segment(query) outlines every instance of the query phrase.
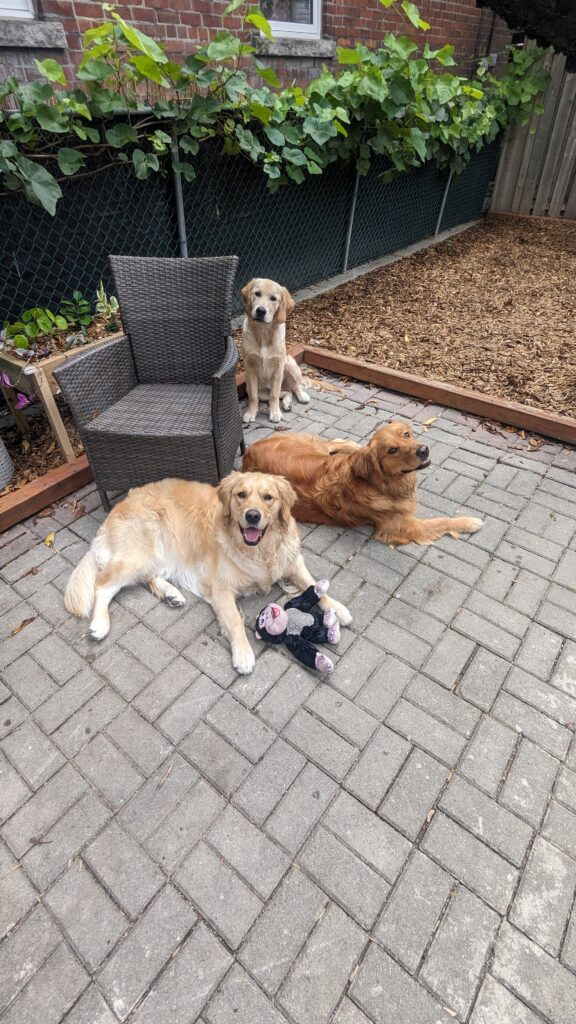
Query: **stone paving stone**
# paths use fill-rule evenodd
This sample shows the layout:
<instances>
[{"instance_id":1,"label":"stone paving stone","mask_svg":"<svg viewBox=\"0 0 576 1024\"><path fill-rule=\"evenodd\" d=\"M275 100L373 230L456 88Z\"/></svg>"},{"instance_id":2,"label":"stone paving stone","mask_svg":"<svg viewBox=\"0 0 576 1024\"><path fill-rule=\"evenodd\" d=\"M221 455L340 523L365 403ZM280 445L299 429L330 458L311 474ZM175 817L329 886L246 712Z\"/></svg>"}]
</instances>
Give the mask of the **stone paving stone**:
<instances>
[{"instance_id":1,"label":"stone paving stone","mask_svg":"<svg viewBox=\"0 0 576 1024\"><path fill-rule=\"evenodd\" d=\"M576 860L576 813L552 799L542 829L542 835L549 839L568 855Z\"/></svg>"},{"instance_id":2,"label":"stone paving stone","mask_svg":"<svg viewBox=\"0 0 576 1024\"><path fill-rule=\"evenodd\" d=\"M350 989L351 996L376 1024L428 1024L449 1024L454 1020L430 994L399 967L391 957L375 945L371 945Z\"/></svg>"},{"instance_id":3,"label":"stone paving stone","mask_svg":"<svg viewBox=\"0 0 576 1024\"><path fill-rule=\"evenodd\" d=\"M153 676L152 671L138 661L127 651L115 644L93 662L93 668L108 681L125 699L130 700L143 689Z\"/></svg>"},{"instance_id":4,"label":"stone paving stone","mask_svg":"<svg viewBox=\"0 0 576 1024\"><path fill-rule=\"evenodd\" d=\"M289 867L290 860L275 844L233 807L228 806L208 833L207 840L263 899L268 899Z\"/></svg>"},{"instance_id":5,"label":"stone paving stone","mask_svg":"<svg viewBox=\"0 0 576 1024\"><path fill-rule=\"evenodd\" d=\"M510 608L503 606L501 602L483 594L472 592L466 602L466 609L484 618L489 622L497 626L516 637L522 639L525 635L531 621L525 616Z\"/></svg>"},{"instance_id":6,"label":"stone paving stone","mask_svg":"<svg viewBox=\"0 0 576 1024\"><path fill-rule=\"evenodd\" d=\"M95 971L102 961L111 951L129 924L128 920L81 862L76 860L44 898L45 905L49 908L65 931L71 944L90 971Z\"/></svg>"},{"instance_id":7,"label":"stone paving stone","mask_svg":"<svg viewBox=\"0 0 576 1024\"><path fill-rule=\"evenodd\" d=\"M353 700L377 667L381 665L384 657L381 649L367 640L361 637L339 661L330 677L330 683L336 690Z\"/></svg>"},{"instance_id":8,"label":"stone paving stone","mask_svg":"<svg viewBox=\"0 0 576 1024\"><path fill-rule=\"evenodd\" d=\"M5 681L17 698L30 710L34 710L58 690L58 686L48 675L28 654L24 655L5 669L3 675Z\"/></svg>"},{"instance_id":9,"label":"stone paving stone","mask_svg":"<svg viewBox=\"0 0 576 1024\"><path fill-rule=\"evenodd\" d=\"M410 751L410 744L404 739L384 726L380 726L362 753L358 761L348 774L343 783L345 788L373 810L379 806L405 761Z\"/></svg>"},{"instance_id":10,"label":"stone paving stone","mask_svg":"<svg viewBox=\"0 0 576 1024\"><path fill-rule=\"evenodd\" d=\"M480 976L499 927L500 917L479 899L461 886L454 895L435 935L421 972L420 977L442 1002L462 1018L467 1016L473 1004Z\"/></svg>"},{"instance_id":11,"label":"stone paving stone","mask_svg":"<svg viewBox=\"0 0 576 1024\"><path fill-rule=\"evenodd\" d=\"M27 717L27 713L25 709L15 697L9 696L7 700L1 704L0 727L0 739L10 735Z\"/></svg>"},{"instance_id":12,"label":"stone paving stone","mask_svg":"<svg viewBox=\"0 0 576 1024\"><path fill-rule=\"evenodd\" d=\"M461 607L468 594L468 586L447 576L430 566L419 564L396 592L396 596L414 607L422 610L446 623L450 621L454 615Z\"/></svg>"},{"instance_id":13,"label":"stone paving stone","mask_svg":"<svg viewBox=\"0 0 576 1024\"><path fill-rule=\"evenodd\" d=\"M306 756L310 760L338 781L342 780L358 756L358 749L339 736L330 728L319 721L306 711L301 708L283 731L283 736Z\"/></svg>"},{"instance_id":14,"label":"stone paving stone","mask_svg":"<svg viewBox=\"0 0 576 1024\"><path fill-rule=\"evenodd\" d=\"M0 843L0 941L8 934L37 901L37 895L20 866L4 844Z\"/></svg>"},{"instance_id":15,"label":"stone paving stone","mask_svg":"<svg viewBox=\"0 0 576 1024\"><path fill-rule=\"evenodd\" d=\"M29 721L24 723L1 742L1 748L21 775L32 789L37 790L63 765L65 760L60 752L35 724Z\"/></svg>"},{"instance_id":16,"label":"stone paving stone","mask_svg":"<svg viewBox=\"0 0 576 1024\"><path fill-rule=\"evenodd\" d=\"M182 753L226 796L230 797L251 771L251 765L249 761L217 733L202 721L186 738L181 745Z\"/></svg>"},{"instance_id":17,"label":"stone paving stone","mask_svg":"<svg viewBox=\"0 0 576 1024\"><path fill-rule=\"evenodd\" d=\"M135 1024L158 1024L161 1020L165 1024L183 1024L196 1019L233 961L230 955L204 924L199 924L194 930L139 1007L132 1019Z\"/></svg>"},{"instance_id":18,"label":"stone paving stone","mask_svg":"<svg viewBox=\"0 0 576 1024\"><path fill-rule=\"evenodd\" d=\"M311 712L327 725L338 732L347 740L361 749L365 746L377 727L377 720L367 713L346 697L334 690L329 685L325 684L313 691L304 705L306 709Z\"/></svg>"},{"instance_id":19,"label":"stone paving stone","mask_svg":"<svg viewBox=\"0 0 576 1024\"><path fill-rule=\"evenodd\" d=\"M410 973L414 974L435 930L439 918L455 883L452 878L433 861L416 849L386 905L373 933L382 944Z\"/></svg>"},{"instance_id":20,"label":"stone paving stone","mask_svg":"<svg viewBox=\"0 0 576 1024\"><path fill-rule=\"evenodd\" d=\"M149 776L166 757L171 749L171 745L154 726L147 722L129 706L105 729L108 735L132 760L144 774Z\"/></svg>"},{"instance_id":21,"label":"stone paving stone","mask_svg":"<svg viewBox=\"0 0 576 1024\"><path fill-rule=\"evenodd\" d=\"M87 779L97 788L114 810L118 810L125 802L141 785L146 780L124 754L115 747L105 735L99 733L75 758L76 765Z\"/></svg>"},{"instance_id":22,"label":"stone paving stone","mask_svg":"<svg viewBox=\"0 0 576 1024\"><path fill-rule=\"evenodd\" d=\"M451 553L431 547L426 549L424 557L424 563L429 566L469 587L475 586L474 585L481 574L481 568L462 560ZM397 596L403 596L399 592ZM430 612L430 607L426 609Z\"/></svg>"},{"instance_id":23,"label":"stone paving stone","mask_svg":"<svg viewBox=\"0 0 576 1024\"><path fill-rule=\"evenodd\" d=\"M500 801L536 828L541 824L557 774L559 765L558 761L527 739L523 738L510 769L500 796Z\"/></svg>"},{"instance_id":24,"label":"stone paving stone","mask_svg":"<svg viewBox=\"0 0 576 1024\"><path fill-rule=\"evenodd\" d=\"M42 837L75 802L87 788L87 784L71 765L67 764L22 806L2 828L2 836L16 857L21 858L31 846L30 837Z\"/></svg>"},{"instance_id":25,"label":"stone paving stone","mask_svg":"<svg viewBox=\"0 0 576 1024\"><path fill-rule=\"evenodd\" d=\"M69 645L63 639L56 634L51 634L39 643L35 645L32 651L32 655L39 665L47 671L59 684L63 684L85 667L83 661Z\"/></svg>"},{"instance_id":26,"label":"stone paving stone","mask_svg":"<svg viewBox=\"0 0 576 1024\"><path fill-rule=\"evenodd\" d=\"M565 758L571 740L571 734L569 730L539 711L508 693L502 692L498 697L493 707L493 711L496 717L558 758Z\"/></svg>"},{"instance_id":27,"label":"stone paving stone","mask_svg":"<svg viewBox=\"0 0 576 1024\"><path fill-rule=\"evenodd\" d=\"M510 992L491 977L487 976L482 986L470 1020L470 1024L541 1024L542 1019L517 999Z\"/></svg>"},{"instance_id":28,"label":"stone paving stone","mask_svg":"<svg viewBox=\"0 0 576 1024\"><path fill-rule=\"evenodd\" d=\"M95 985L91 985L82 996L65 1018L64 1024L116 1024L117 1019L113 1014L98 991Z\"/></svg>"},{"instance_id":29,"label":"stone paving stone","mask_svg":"<svg viewBox=\"0 0 576 1024\"><path fill-rule=\"evenodd\" d=\"M155 673L161 672L176 656L175 650L167 644L153 632L141 623L138 623L124 635L122 641L122 646L142 662Z\"/></svg>"},{"instance_id":30,"label":"stone paving stone","mask_svg":"<svg viewBox=\"0 0 576 1024\"><path fill-rule=\"evenodd\" d=\"M375 585L368 583L362 583L351 598L344 600L353 617L351 628L361 636L369 624L379 612L388 599L388 595ZM345 572L352 579L352 574L348 574L348 569L346 565Z\"/></svg>"},{"instance_id":31,"label":"stone paving stone","mask_svg":"<svg viewBox=\"0 0 576 1024\"><path fill-rule=\"evenodd\" d=\"M519 699L535 708L542 713L562 725L576 720L576 700L552 687L519 668L513 668L505 682L505 689Z\"/></svg>"},{"instance_id":32,"label":"stone paving stone","mask_svg":"<svg viewBox=\"0 0 576 1024\"><path fill-rule=\"evenodd\" d=\"M123 1022L185 937L197 919L197 915L190 906L174 888L168 884L130 930L123 942L119 944L98 976L98 984L117 1017Z\"/></svg>"},{"instance_id":33,"label":"stone paving stone","mask_svg":"<svg viewBox=\"0 0 576 1024\"><path fill-rule=\"evenodd\" d=\"M456 616L453 623L454 628L463 633L471 639L496 654L510 661L513 659L520 645L520 640L501 628L467 609L463 609Z\"/></svg>"},{"instance_id":34,"label":"stone paving stone","mask_svg":"<svg viewBox=\"0 0 576 1024\"><path fill-rule=\"evenodd\" d=\"M407 701L401 699L388 717L386 724L403 735L408 739L452 768L459 757L466 742L465 738Z\"/></svg>"},{"instance_id":35,"label":"stone paving stone","mask_svg":"<svg viewBox=\"0 0 576 1024\"><path fill-rule=\"evenodd\" d=\"M327 903L327 897L301 870L293 867L263 911L244 942L239 953L239 960L270 996L275 994L290 969L305 941L319 919Z\"/></svg>"},{"instance_id":36,"label":"stone paving stone","mask_svg":"<svg viewBox=\"0 0 576 1024\"><path fill-rule=\"evenodd\" d=\"M299 855L298 862L321 888L347 911L362 927L370 929L381 909L390 886L371 868L357 857L332 834L319 826Z\"/></svg>"},{"instance_id":37,"label":"stone paving stone","mask_svg":"<svg viewBox=\"0 0 576 1024\"><path fill-rule=\"evenodd\" d=\"M568 549L562 556L554 573L553 577L554 581L569 588L573 588L576 577L576 552Z\"/></svg>"},{"instance_id":38,"label":"stone paving stone","mask_svg":"<svg viewBox=\"0 0 576 1024\"><path fill-rule=\"evenodd\" d=\"M116 717L126 707L125 702L110 686L106 686L89 700L53 733L53 738L70 759L81 750L89 741L91 736L97 733Z\"/></svg>"},{"instance_id":39,"label":"stone paving stone","mask_svg":"<svg viewBox=\"0 0 576 1024\"><path fill-rule=\"evenodd\" d=\"M321 817L337 791L337 786L329 777L312 764L308 763L267 820L265 826L266 832L292 854L296 853L314 826Z\"/></svg>"},{"instance_id":40,"label":"stone paving stone","mask_svg":"<svg viewBox=\"0 0 576 1024\"><path fill-rule=\"evenodd\" d=\"M451 630L447 630L434 648L430 658L424 663L422 671L445 687L451 688L457 680L468 662L475 648L474 642Z\"/></svg>"},{"instance_id":41,"label":"stone paving stone","mask_svg":"<svg viewBox=\"0 0 576 1024\"><path fill-rule=\"evenodd\" d=\"M258 658L254 670L250 675L238 677L230 690L237 699L249 709L253 709L264 697L274 684L286 671L291 663L283 652L270 648L265 648Z\"/></svg>"},{"instance_id":42,"label":"stone paving stone","mask_svg":"<svg viewBox=\"0 0 576 1024\"><path fill-rule=\"evenodd\" d=\"M206 716L207 722L254 764L259 760L274 741L275 735L258 717L245 708L229 694L222 696L219 702L211 707Z\"/></svg>"},{"instance_id":43,"label":"stone paving stone","mask_svg":"<svg viewBox=\"0 0 576 1024\"><path fill-rule=\"evenodd\" d=\"M36 613L35 609L28 604L21 602L5 613L0 619L0 671L4 669L23 654L33 647L51 631L49 625ZM29 618L33 621L19 632L12 633L22 622Z\"/></svg>"},{"instance_id":44,"label":"stone paving stone","mask_svg":"<svg viewBox=\"0 0 576 1024\"><path fill-rule=\"evenodd\" d=\"M179 743L197 724L206 713L221 696L221 689L211 680L200 674L192 683L164 712L156 721L157 726L175 743Z\"/></svg>"},{"instance_id":45,"label":"stone paving stone","mask_svg":"<svg viewBox=\"0 0 576 1024\"><path fill-rule=\"evenodd\" d=\"M530 617L535 616L548 588L548 581L522 568L518 574L505 600L505 604Z\"/></svg>"},{"instance_id":46,"label":"stone paving stone","mask_svg":"<svg viewBox=\"0 0 576 1024\"><path fill-rule=\"evenodd\" d=\"M141 841L152 835L161 824L182 802L198 778L198 772L178 754L174 753L159 767L121 811L117 820Z\"/></svg>"},{"instance_id":47,"label":"stone paving stone","mask_svg":"<svg viewBox=\"0 0 576 1024\"><path fill-rule=\"evenodd\" d=\"M62 941L61 933L48 913L41 907L37 907L20 927L12 932L0 948L0 1012L8 1006L19 992L35 974L44 962Z\"/></svg>"},{"instance_id":48,"label":"stone paving stone","mask_svg":"<svg viewBox=\"0 0 576 1024\"><path fill-rule=\"evenodd\" d=\"M573 909L568 929L566 935L561 956L562 963L571 969L576 974L576 913Z\"/></svg>"},{"instance_id":49,"label":"stone paving stone","mask_svg":"<svg viewBox=\"0 0 576 1024\"><path fill-rule=\"evenodd\" d=\"M365 861L392 883L396 880L410 851L410 846L398 832L352 797L342 792L327 812L322 823Z\"/></svg>"},{"instance_id":50,"label":"stone paving stone","mask_svg":"<svg viewBox=\"0 0 576 1024\"><path fill-rule=\"evenodd\" d=\"M6 1012L3 1019L8 1024L36 1024L40 1020L45 1024L57 1024L75 1001L89 982L89 976L79 964L64 942L52 954L21 995Z\"/></svg>"},{"instance_id":51,"label":"stone paving stone","mask_svg":"<svg viewBox=\"0 0 576 1024\"><path fill-rule=\"evenodd\" d=\"M440 806L442 810L492 848L517 866L521 867L533 833L530 827L495 801L462 779L454 777L440 800Z\"/></svg>"},{"instance_id":52,"label":"stone paving stone","mask_svg":"<svg viewBox=\"0 0 576 1024\"><path fill-rule=\"evenodd\" d=\"M347 998L345 997L337 1011L332 1024L370 1024L369 1020L364 1013Z\"/></svg>"},{"instance_id":53,"label":"stone paving stone","mask_svg":"<svg viewBox=\"0 0 576 1024\"><path fill-rule=\"evenodd\" d=\"M254 710L259 717L276 731L280 732L316 686L316 682L308 671L296 665L292 664L281 678L274 685Z\"/></svg>"},{"instance_id":54,"label":"stone paving stone","mask_svg":"<svg viewBox=\"0 0 576 1024\"><path fill-rule=\"evenodd\" d=\"M572 1024L576 1002L576 977L534 943L504 921L497 941L494 959L491 969L493 975L515 994L535 1008L545 1019L553 1024Z\"/></svg>"},{"instance_id":55,"label":"stone paving stone","mask_svg":"<svg viewBox=\"0 0 576 1024\"><path fill-rule=\"evenodd\" d=\"M576 773L565 766L561 771L558 777L554 791L554 798L576 812Z\"/></svg>"},{"instance_id":56,"label":"stone paving stone","mask_svg":"<svg viewBox=\"0 0 576 1024\"><path fill-rule=\"evenodd\" d=\"M163 883L163 876L143 850L113 821L84 852L84 858L91 868L130 917L134 920L139 916Z\"/></svg>"},{"instance_id":57,"label":"stone paving stone","mask_svg":"<svg viewBox=\"0 0 576 1024\"><path fill-rule=\"evenodd\" d=\"M136 617L121 606L112 607L110 632L104 639L97 641L92 639L88 630L86 621L71 616L60 626L57 631L87 663L91 664L100 658L103 654L112 649L119 643L123 643L123 635L137 623ZM54 583L59 584L60 576Z\"/></svg>"},{"instance_id":58,"label":"stone paving stone","mask_svg":"<svg viewBox=\"0 0 576 1024\"><path fill-rule=\"evenodd\" d=\"M416 749L411 754L378 812L414 842L417 837L447 780L446 767L424 752Z\"/></svg>"},{"instance_id":59,"label":"stone paving stone","mask_svg":"<svg viewBox=\"0 0 576 1024\"><path fill-rule=\"evenodd\" d=\"M28 573L30 569L39 566L53 557L53 551L45 545L39 544L37 536L22 534L15 544L2 546L2 577L8 583L14 583ZM19 549L18 554L14 558L14 553Z\"/></svg>"},{"instance_id":60,"label":"stone paving stone","mask_svg":"<svg viewBox=\"0 0 576 1024\"><path fill-rule=\"evenodd\" d=\"M562 645L562 638L534 622L527 633L516 658L516 664L520 667L544 680L548 680L554 667Z\"/></svg>"},{"instance_id":61,"label":"stone paving stone","mask_svg":"<svg viewBox=\"0 0 576 1024\"><path fill-rule=\"evenodd\" d=\"M193 642L181 652L202 672L219 685L222 689L229 687L236 678L238 674L232 665L230 650L205 632L193 640Z\"/></svg>"},{"instance_id":62,"label":"stone paving stone","mask_svg":"<svg viewBox=\"0 0 576 1024\"><path fill-rule=\"evenodd\" d=\"M484 595L500 602L503 602L517 576L517 570L511 564L494 557L488 564L477 584L477 589ZM496 524L500 527L504 524ZM484 527L480 533L484 533Z\"/></svg>"},{"instance_id":63,"label":"stone paving stone","mask_svg":"<svg viewBox=\"0 0 576 1024\"><path fill-rule=\"evenodd\" d=\"M73 856L103 827L110 817L110 812L92 792L88 792L56 822L39 843L34 843L22 860L23 867L38 889L45 889L65 868Z\"/></svg>"},{"instance_id":64,"label":"stone paving stone","mask_svg":"<svg viewBox=\"0 0 576 1024\"><path fill-rule=\"evenodd\" d=\"M233 803L258 825L262 824L291 785L306 763L305 758L281 739L278 739L269 749L262 759L253 769L248 777L233 797Z\"/></svg>"},{"instance_id":65,"label":"stone paving stone","mask_svg":"<svg viewBox=\"0 0 576 1024\"><path fill-rule=\"evenodd\" d=\"M376 669L354 698L354 702L362 707L379 720L384 720L402 695L407 684L414 674L414 670L405 663L390 655L384 655L380 662L380 667Z\"/></svg>"},{"instance_id":66,"label":"stone paving stone","mask_svg":"<svg viewBox=\"0 0 576 1024\"><path fill-rule=\"evenodd\" d=\"M536 837L512 907L509 914L509 921L554 956L559 954L565 927L572 905L576 883L576 862L540 837Z\"/></svg>"},{"instance_id":67,"label":"stone paving stone","mask_svg":"<svg viewBox=\"0 0 576 1024\"><path fill-rule=\"evenodd\" d=\"M384 648L387 653L392 654L405 661L414 668L419 668L430 654L431 648L429 644L415 636L407 630L395 624L391 623L379 616L367 627L366 636L372 641Z\"/></svg>"},{"instance_id":68,"label":"stone paving stone","mask_svg":"<svg viewBox=\"0 0 576 1024\"><path fill-rule=\"evenodd\" d=\"M225 806L221 795L201 777L195 783L178 806L164 818L156 831L147 839L145 844L147 849L166 874L170 874L202 837Z\"/></svg>"},{"instance_id":69,"label":"stone paving stone","mask_svg":"<svg viewBox=\"0 0 576 1024\"><path fill-rule=\"evenodd\" d=\"M293 969L277 995L277 1004L298 1024L326 1024L339 1001L355 965L359 959L366 943L366 934L337 906L331 903L305 945ZM332 955L337 949L337 956Z\"/></svg>"},{"instance_id":70,"label":"stone paving stone","mask_svg":"<svg viewBox=\"0 0 576 1024\"><path fill-rule=\"evenodd\" d=\"M437 619L421 610L417 610L393 596L386 604L381 613L382 618L407 630L428 643L433 644L439 640L443 632L443 626Z\"/></svg>"},{"instance_id":71,"label":"stone paving stone","mask_svg":"<svg viewBox=\"0 0 576 1024\"><path fill-rule=\"evenodd\" d=\"M239 965L235 965L220 986L204 1013L206 1024L283 1024L287 1020L267 998Z\"/></svg>"},{"instance_id":72,"label":"stone paving stone","mask_svg":"<svg viewBox=\"0 0 576 1024\"><path fill-rule=\"evenodd\" d=\"M35 717L42 729L48 733L52 733L102 688L104 682L89 668L85 668L65 684L36 710Z\"/></svg>"},{"instance_id":73,"label":"stone paving stone","mask_svg":"<svg viewBox=\"0 0 576 1024\"><path fill-rule=\"evenodd\" d=\"M518 873L509 863L455 823L442 814L436 813L421 845L422 850L430 855L498 912L504 914L510 903L517 879Z\"/></svg>"},{"instance_id":74,"label":"stone paving stone","mask_svg":"<svg viewBox=\"0 0 576 1024\"><path fill-rule=\"evenodd\" d=\"M175 880L179 887L191 900L206 919L232 949L236 949L239 945L261 910L263 905L260 899L224 861L203 842L200 842L177 871Z\"/></svg>"},{"instance_id":75,"label":"stone paving stone","mask_svg":"<svg viewBox=\"0 0 576 1024\"><path fill-rule=\"evenodd\" d=\"M145 689L143 689L133 701L133 707L149 721L154 722L193 681L200 673L185 658L177 657L160 672Z\"/></svg>"},{"instance_id":76,"label":"stone paving stone","mask_svg":"<svg viewBox=\"0 0 576 1024\"><path fill-rule=\"evenodd\" d=\"M574 589L559 585L559 583L551 582L546 595L546 600L553 605L572 613L574 608ZM573 548L575 543L573 541Z\"/></svg>"},{"instance_id":77,"label":"stone paving stone","mask_svg":"<svg viewBox=\"0 0 576 1024\"><path fill-rule=\"evenodd\" d=\"M488 793L491 797L496 797L506 774L507 769L518 742L518 735L492 718L484 717L481 722L459 765L459 773Z\"/></svg>"},{"instance_id":78,"label":"stone paving stone","mask_svg":"<svg viewBox=\"0 0 576 1024\"><path fill-rule=\"evenodd\" d=\"M576 644L571 641L565 641L561 654L550 680L551 684L561 690L573 697L576 698Z\"/></svg>"},{"instance_id":79,"label":"stone paving stone","mask_svg":"<svg viewBox=\"0 0 576 1024\"><path fill-rule=\"evenodd\" d=\"M533 532L522 530L516 524L510 527L506 537L507 542L518 546L557 563L561 558L562 554L562 546L548 539L541 537L536 537Z\"/></svg>"},{"instance_id":80,"label":"stone paving stone","mask_svg":"<svg viewBox=\"0 0 576 1024\"><path fill-rule=\"evenodd\" d=\"M405 690L405 697L423 710L433 714L451 728L469 738L474 731L480 717L480 711L473 707L459 696L447 691L443 686L431 681L423 675L417 675Z\"/></svg>"},{"instance_id":81,"label":"stone paving stone","mask_svg":"<svg viewBox=\"0 0 576 1024\"><path fill-rule=\"evenodd\" d=\"M546 600L541 606L536 616L537 621L571 640L576 640L576 615L571 612Z\"/></svg>"}]
</instances>

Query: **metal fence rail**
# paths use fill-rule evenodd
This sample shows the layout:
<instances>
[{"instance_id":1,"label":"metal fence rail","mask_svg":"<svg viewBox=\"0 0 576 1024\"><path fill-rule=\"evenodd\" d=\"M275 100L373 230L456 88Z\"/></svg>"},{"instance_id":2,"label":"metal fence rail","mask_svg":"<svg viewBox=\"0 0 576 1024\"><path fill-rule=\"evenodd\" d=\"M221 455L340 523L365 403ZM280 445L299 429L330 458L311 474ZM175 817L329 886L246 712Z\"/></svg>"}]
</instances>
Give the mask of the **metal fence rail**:
<instances>
[{"instance_id":1,"label":"metal fence rail","mask_svg":"<svg viewBox=\"0 0 576 1024\"><path fill-rule=\"evenodd\" d=\"M219 155L215 147L204 146L196 161L198 177L194 185L182 182L184 238L179 230L174 177L169 173L138 182L128 168L115 168L62 185L64 195L53 218L17 194L0 199L0 259L3 279L0 307L0 321L17 318L25 308L37 305L54 309L77 288L91 300L101 279L109 289L107 258L109 254L179 257L185 240L190 256L237 254L240 258L238 288L253 276L268 276L295 290L398 249L481 215L498 160L498 141L476 154L460 177L451 177L430 163L384 185L379 177L385 162L376 163L366 177L358 178L353 164L335 163L320 176L308 178L302 185L289 185L270 195L261 172L241 157ZM238 291L234 311L242 307Z\"/></svg>"}]
</instances>

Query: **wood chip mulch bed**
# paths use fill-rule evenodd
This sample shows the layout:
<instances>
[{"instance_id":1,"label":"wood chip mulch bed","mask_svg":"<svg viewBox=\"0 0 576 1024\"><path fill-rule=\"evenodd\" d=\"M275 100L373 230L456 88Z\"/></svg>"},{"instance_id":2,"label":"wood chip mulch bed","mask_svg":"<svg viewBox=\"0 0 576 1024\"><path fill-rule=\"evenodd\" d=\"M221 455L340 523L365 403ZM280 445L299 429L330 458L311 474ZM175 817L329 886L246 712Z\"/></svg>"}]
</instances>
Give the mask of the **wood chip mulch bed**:
<instances>
[{"instance_id":1,"label":"wood chip mulch bed","mask_svg":"<svg viewBox=\"0 0 576 1024\"><path fill-rule=\"evenodd\" d=\"M512 218L490 219L433 247L363 276L297 306L288 325L288 343L315 345L394 369L515 401L557 414L576 417L576 223Z\"/></svg>"}]
</instances>

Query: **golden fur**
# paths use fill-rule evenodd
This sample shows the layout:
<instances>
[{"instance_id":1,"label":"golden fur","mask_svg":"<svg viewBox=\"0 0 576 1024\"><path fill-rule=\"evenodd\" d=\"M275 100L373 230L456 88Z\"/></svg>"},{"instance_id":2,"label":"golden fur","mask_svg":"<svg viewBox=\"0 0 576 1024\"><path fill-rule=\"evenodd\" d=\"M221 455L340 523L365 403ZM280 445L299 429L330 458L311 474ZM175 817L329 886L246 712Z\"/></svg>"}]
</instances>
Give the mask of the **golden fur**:
<instances>
[{"instance_id":1,"label":"golden fur","mask_svg":"<svg viewBox=\"0 0 576 1024\"><path fill-rule=\"evenodd\" d=\"M428 544L446 534L456 537L461 533L474 532L482 526L482 521L474 517L442 517L426 520L415 519L417 499L416 470L429 466L428 449L415 439L409 426L399 422L393 422L377 431L365 447L349 441L331 441L304 434L277 434L257 442L247 450L243 462L244 470L283 474L297 491L298 499L292 512L299 521L347 527L370 525L374 527L374 539L395 545L411 543Z\"/></svg>"},{"instance_id":2,"label":"golden fur","mask_svg":"<svg viewBox=\"0 0 576 1024\"><path fill-rule=\"evenodd\" d=\"M234 668L245 674L254 668L254 657L236 601L237 597L258 591L267 592L275 582L285 581L299 592L314 582L300 553L300 539L291 511L296 496L290 484L279 476L235 472L217 486L169 479L131 490L123 501L114 507L100 527L90 549L73 572L65 592L65 607L81 618L91 617L90 632L94 639L102 639L110 630L108 604L121 587L145 582L155 594L177 608L185 603L185 598L171 581L205 599L213 608L225 636L230 640ZM256 512L260 514L257 533L262 532L260 542L250 547L244 538L252 528L246 518ZM352 620L345 606L325 596L319 602L324 608L333 607L341 622L347 624Z\"/></svg>"},{"instance_id":3,"label":"golden fur","mask_svg":"<svg viewBox=\"0 0 576 1024\"><path fill-rule=\"evenodd\" d=\"M307 403L311 400L303 389L301 371L294 359L286 354L285 331L286 320L295 304L286 288L269 279L256 278L251 280L242 290L245 312L243 325L242 350L245 369L248 406L243 418L245 423L253 422L258 414L258 398L269 401L269 417L272 422L281 422L280 398L284 409L288 411L291 407L293 394L301 403Z\"/></svg>"}]
</instances>

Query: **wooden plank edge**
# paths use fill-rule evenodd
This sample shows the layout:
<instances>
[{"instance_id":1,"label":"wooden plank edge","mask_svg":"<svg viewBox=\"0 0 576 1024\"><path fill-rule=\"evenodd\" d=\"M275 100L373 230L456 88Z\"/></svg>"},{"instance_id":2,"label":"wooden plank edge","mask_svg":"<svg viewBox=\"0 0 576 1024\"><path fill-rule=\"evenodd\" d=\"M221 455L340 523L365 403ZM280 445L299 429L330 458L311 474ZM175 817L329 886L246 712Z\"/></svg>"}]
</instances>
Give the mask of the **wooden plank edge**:
<instances>
[{"instance_id":1,"label":"wooden plank edge","mask_svg":"<svg viewBox=\"0 0 576 1024\"><path fill-rule=\"evenodd\" d=\"M0 529L3 531L40 511L53 502L69 494L92 480L93 475L86 456L82 455L71 463L67 463L52 470L28 484L0 498Z\"/></svg>"},{"instance_id":2,"label":"wooden plank edge","mask_svg":"<svg viewBox=\"0 0 576 1024\"><path fill-rule=\"evenodd\" d=\"M480 392L465 389L449 384L386 368L326 350L305 346L304 361L307 365L352 378L365 383L372 383L389 390L436 403L465 412L531 431L553 439L576 445L576 419L549 413L504 399L490 397Z\"/></svg>"},{"instance_id":3,"label":"wooden plank edge","mask_svg":"<svg viewBox=\"0 0 576 1024\"><path fill-rule=\"evenodd\" d=\"M513 219L527 221L539 221L556 223L573 224L573 218L542 215L536 215L524 212L508 211L490 211L487 215L487 220L509 220Z\"/></svg>"}]
</instances>

